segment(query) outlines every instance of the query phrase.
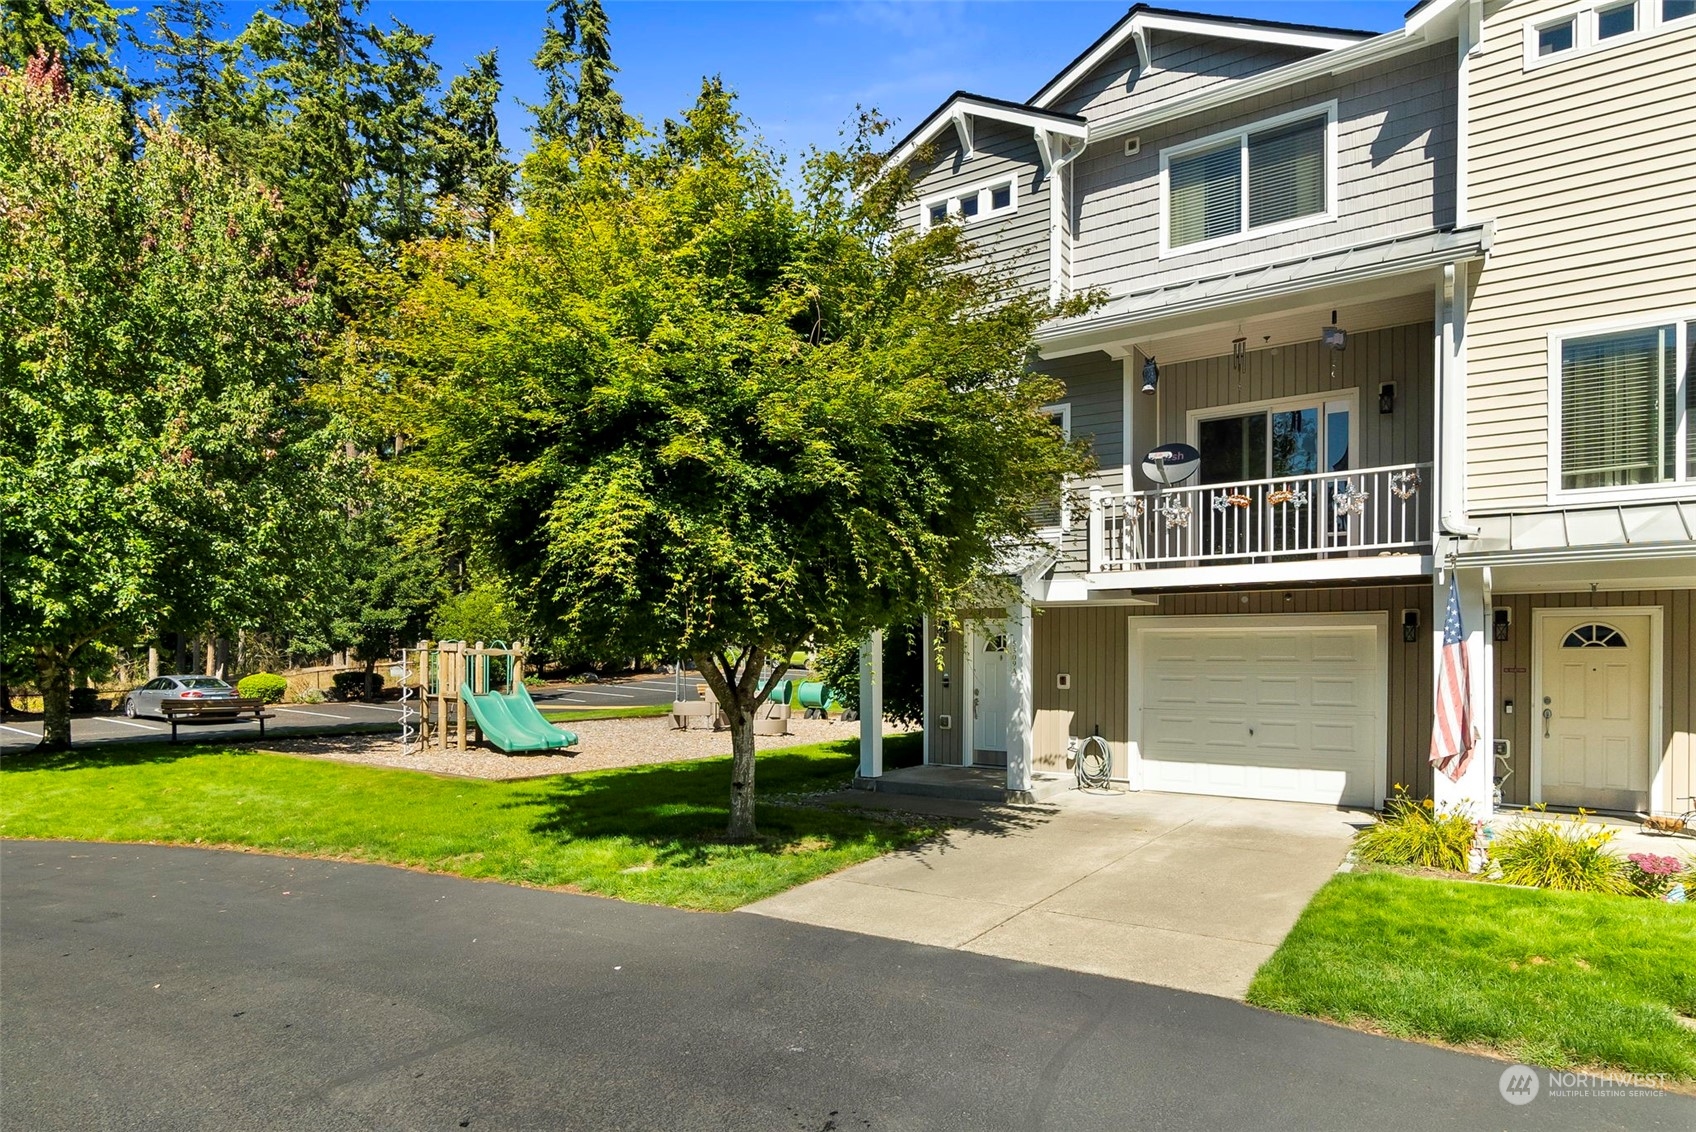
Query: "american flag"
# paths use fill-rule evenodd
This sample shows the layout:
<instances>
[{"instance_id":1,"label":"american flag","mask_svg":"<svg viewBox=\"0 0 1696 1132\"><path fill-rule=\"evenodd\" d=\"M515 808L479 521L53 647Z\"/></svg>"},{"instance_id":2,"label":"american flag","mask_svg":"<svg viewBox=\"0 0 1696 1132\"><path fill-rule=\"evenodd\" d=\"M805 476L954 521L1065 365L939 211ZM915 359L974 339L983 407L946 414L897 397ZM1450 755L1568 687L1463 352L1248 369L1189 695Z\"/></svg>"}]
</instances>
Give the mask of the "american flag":
<instances>
[{"instance_id":1,"label":"american flag","mask_svg":"<svg viewBox=\"0 0 1696 1132\"><path fill-rule=\"evenodd\" d=\"M1429 760L1434 767L1453 781L1459 781L1470 765L1474 743L1469 711L1470 689L1468 664L1457 582L1451 573L1441 655L1437 681L1432 741Z\"/></svg>"}]
</instances>

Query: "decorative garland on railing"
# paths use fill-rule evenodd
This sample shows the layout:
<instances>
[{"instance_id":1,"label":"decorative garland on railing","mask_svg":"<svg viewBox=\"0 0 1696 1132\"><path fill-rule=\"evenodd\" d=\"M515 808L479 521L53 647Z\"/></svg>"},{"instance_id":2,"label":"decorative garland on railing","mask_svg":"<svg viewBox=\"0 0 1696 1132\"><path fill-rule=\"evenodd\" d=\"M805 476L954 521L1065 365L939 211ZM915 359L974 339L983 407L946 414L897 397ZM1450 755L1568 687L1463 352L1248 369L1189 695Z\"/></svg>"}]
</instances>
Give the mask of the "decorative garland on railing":
<instances>
[{"instance_id":1,"label":"decorative garland on railing","mask_svg":"<svg viewBox=\"0 0 1696 1132\"><path fill-rule=\"evenodd\" d=\"M1364 490L1356 488L1351 480L1347 482L1344 488L1333 497L1334 513L1339 517L1361 515L1370 495Z\"/></svg>"},{"instance_id":2,"label":"decorative garland on railing","mask_svg":"<svg viewBox=\"0 0 1696 1132\"><path fill-rule=\"evenodd\" d=\"M1389 484L1392 494L1397 498L1404 501L1411 499L1417 492L1421 484L1421 478L1418 470L1407 470L1395 473L1390 477Z\"/></svg>"},{"instance_id":3,"label":"decorative garland on railing","mask_svg":"<svg viewBox=\"0 0 1696 1132\"><path fill-rule=\"evenodd\" d=\"M1164 519L1167 528L1185 527L1189 526L1192 510L1189 504L1169 499L1159 509Z\"/></svg>"},{"instance_id":4,"label":"decorative garland on railing","mask_svg":"<svg viewBox=\"0 0 1696 1132\"><path fill-rule=\"evenodd\" d=\"M1306 506L1309 501L1309 494L1306 490L1300 491L1284 488L1267 493L1266 499L1269 506L1279 506L1287 504L1297 508Z\"/></svg>"}]
</instances>

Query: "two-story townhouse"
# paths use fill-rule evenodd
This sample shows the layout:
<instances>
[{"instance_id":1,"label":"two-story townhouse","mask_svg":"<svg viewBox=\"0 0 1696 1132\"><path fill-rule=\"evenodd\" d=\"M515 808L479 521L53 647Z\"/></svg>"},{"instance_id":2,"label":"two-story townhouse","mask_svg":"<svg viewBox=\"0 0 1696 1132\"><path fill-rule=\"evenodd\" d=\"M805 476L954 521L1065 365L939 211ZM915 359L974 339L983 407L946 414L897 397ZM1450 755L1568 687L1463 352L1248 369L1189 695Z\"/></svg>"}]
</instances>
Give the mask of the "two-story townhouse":
<instances>
[{"instance_id":1,"label":"two-story townhouse","mask_svg":"<svg viewBox=\"0 0 1696 1132\"><path fill-rule=\"evenodd\" d=\"M1462 418L1446 425L1465 436L1463 507L1436 551L1455 560L1473 623L1481 626L1475 720L1496 764L1505 801L1645 813L1683 812L1696 800L1696 549L1696 164L1695 0L1450 0L1473 44L1462 60L1461 222L1489 221L1496 237L1486 259L1469 265ZM1485 796L1489 783L1475 779L1462 791L1471 800Z\"/></svg>"},{"instance_id":2,"label":"two-story townhouse","mask_svg":"<svg viewBox=\"0 0 1696 1132\"><path fill-rule=\"evenodd\" d=\"M1069 784L1072 744L1098 734L1112 751L1114 777L1137 788L1374 806L1396 782L1428 791L1437 535L1462 500L1444 495L1438 425L1446 395L1463 393L1465 281L1490 248L1491 227L1458 217L1461 20L1450 10L1384 34L1185 14L1139 5L1024 103L956 93L899 145L890 160L916 178L912 223L961 222L992 266L1052 296L1098 292L1106 301L1085 315L1051 321L1039 331L1040 364L1067 388L1052 410L1069 435L1089 438L1099 469L1054 516L1049 547L1021 572L1022 600L974 616L946 641L926 684L927 763L1003 768L1010 796L1038 795ZM1190 479L1163 484L1173 468L1143 460L1151 450L1178 443L1201 453Z\"/></svg>"}]
</instances>

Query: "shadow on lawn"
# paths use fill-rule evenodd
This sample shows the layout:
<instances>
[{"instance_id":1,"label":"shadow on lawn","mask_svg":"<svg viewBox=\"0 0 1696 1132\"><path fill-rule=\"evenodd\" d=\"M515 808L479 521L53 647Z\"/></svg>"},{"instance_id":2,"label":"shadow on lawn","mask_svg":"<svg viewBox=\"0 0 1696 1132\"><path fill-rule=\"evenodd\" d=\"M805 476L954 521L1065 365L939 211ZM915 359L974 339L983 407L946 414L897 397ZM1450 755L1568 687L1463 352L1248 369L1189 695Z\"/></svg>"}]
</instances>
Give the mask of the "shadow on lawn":
<instances>
[{"instance_id":1,"label":"shadow on lawn","mask_svg":"<svg viewBox=\"0 0 1696 1132\"><path fill-rule=\"evenodd\" d=\"M625 770L536 780L537 793L509 805L538 812L532 831L551 837L578 840L620 838L642 843L657 850L657 863L684 867L709 864L732 851L768 855L824 851L842 844L871 842L879 852L909 846L934 834L946 821L922 827L881 814L766 802L757 803L758 838L739 843L726 838L731 784L729 757L691 762L649 765ZM851 740L829 745L830 754L773 752L759 755L755 787L760 798L809 794L843 788L857 766L857 743Z\"/></svg>"},{"instance_id":2,"label":"shadow on lawn","mask_svg":"<svg viewBox=\"0 0 1696 1132\"><path fill-rule=\"evenodd\" d=\"M114 742L72 748L67 751L45 752L32 748L0 754L0 773L46 770L78 770L133 765L170 763L186 758L225 751L228 744L221 738L217 744L170 744L156 741Z\"/></svg>"}]
</instances>

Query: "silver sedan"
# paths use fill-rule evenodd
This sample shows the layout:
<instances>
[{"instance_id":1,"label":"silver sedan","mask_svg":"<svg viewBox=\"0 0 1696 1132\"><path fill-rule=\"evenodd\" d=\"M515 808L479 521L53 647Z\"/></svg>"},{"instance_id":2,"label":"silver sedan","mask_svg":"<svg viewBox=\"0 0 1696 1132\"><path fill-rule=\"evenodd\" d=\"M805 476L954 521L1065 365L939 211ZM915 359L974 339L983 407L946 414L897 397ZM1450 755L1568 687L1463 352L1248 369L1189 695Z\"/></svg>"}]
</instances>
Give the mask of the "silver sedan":
<instances>
[{"instance_id":1,"label":"silver sedan","mask_svg":"<svg viewBox=\"0 0 1696 1132\"><path fill-rule=\"evenodd\" d=\"M168 701L177 702L211 701L239 698L237 690L220 678L206 675L191 674L156 677L127 695L123 704L124 715L133 718L139 716L163 718L162 704Z\"/></svg>"}]
</instances>

